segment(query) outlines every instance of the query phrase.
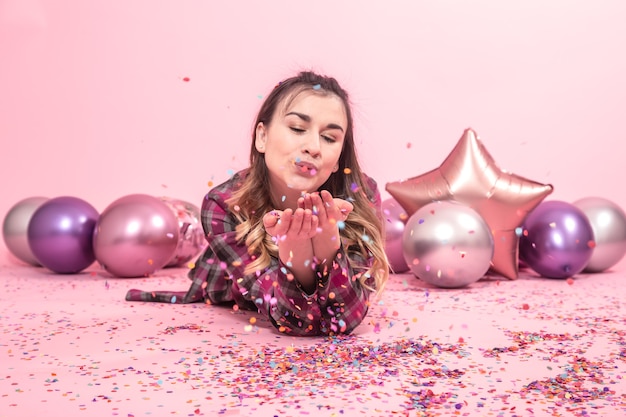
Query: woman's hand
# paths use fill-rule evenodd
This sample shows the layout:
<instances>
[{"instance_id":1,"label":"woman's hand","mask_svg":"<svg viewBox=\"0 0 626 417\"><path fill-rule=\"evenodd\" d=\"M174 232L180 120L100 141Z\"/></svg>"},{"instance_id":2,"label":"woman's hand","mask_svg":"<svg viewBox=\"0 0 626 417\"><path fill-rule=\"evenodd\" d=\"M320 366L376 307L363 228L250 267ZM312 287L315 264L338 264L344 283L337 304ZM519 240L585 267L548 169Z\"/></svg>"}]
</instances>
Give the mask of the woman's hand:
<instances>
[{"instance_id":1,"label":"woman's hand","mask_svg":"<svg viewBox=\"0 0 626 417\"><path fill-rule=\"evenodd\" d=\"M266 232L276 239L277 243L286 240L294 240L311 239L316 233L319 220L317 215L314 215L312 210L299 207L294 212L291 208L283 211L275 210L267 213L263 218L263 222Z\"/></svg>"},{"instance_id":2,"label":"woman's hand","mask_svg":"<svg viewBox=\"0 0 626 417\"><path fill-rule=\"evenodd\" d=\"M345 200L333 197L329 192L324 190L319 193L308 194L299 199L298 204L299 208L309 209L319 218L318 223L317 232L312 239L312 249L315 257L320 264L324 264L333 259L341 245L340 229L342 228L342 222L346 220L353 209L353 205Z\"/></svg>"},{"instance_id":3,"label":"woman's hand","mask_svg":"<svg viewBox=\"0 0 626 417\"><path fill-rule=\"evenodd\" d=\"M314 215L310 209L298 208L294 211L290 208L283 211L274 210L264 215L263 222L266 232L273 238L278 246L278 254L280 259L289 269L294 277L305 291L310 294L315 290L316 286L314 271L311 266L315 260L312 245L312 238L316 235L318 224L318 216Z\"/></svg>"},{"instance_id":4,"label":"woman's hand","mask_svg":"<svg viewBox=\"0 0 626 417\"><path fill-rule=\"evenodd\" d=\"M310 209L319 219L319 226L318 233L323 233L329 231L334 232L341 222L345 221L350 213L353 209L353 205L348 201L338 198L333 198L328 191L324 190L319 193L308 194L302 197L298 201L299 208Z\"/></svg>"}]
</instances>

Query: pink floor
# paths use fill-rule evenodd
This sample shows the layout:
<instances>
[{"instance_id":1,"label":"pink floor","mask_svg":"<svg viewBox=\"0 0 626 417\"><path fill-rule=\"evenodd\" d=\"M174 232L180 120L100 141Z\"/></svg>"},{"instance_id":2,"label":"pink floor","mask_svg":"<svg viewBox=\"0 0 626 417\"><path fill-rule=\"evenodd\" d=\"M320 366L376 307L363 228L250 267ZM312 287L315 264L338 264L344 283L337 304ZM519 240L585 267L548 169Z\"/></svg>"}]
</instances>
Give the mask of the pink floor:
<instances>
[{"instance_id":1,"label":"pink floor","mask_svg":"<svg viewBox=\"0 0 626 417\"><path fill-rule=\"evenodd\" d=\"M410 274L393 275L382 301L372 306L369 316L353 336L330 339L281 336L256 314L203 304L179 305L125 302L127 289L187 289L184 269L166 269L149 278L123 279L111 277L95 265L79 275L60 275L9 261L0 262L0 417L19 416L279 416L592 416L625 416L626 408L626 261L607 273L577 276L574 280L542 279L525 270L516 282L492 277L464 289L446 290L426 286Z\"/></svg>"}]
</instances>

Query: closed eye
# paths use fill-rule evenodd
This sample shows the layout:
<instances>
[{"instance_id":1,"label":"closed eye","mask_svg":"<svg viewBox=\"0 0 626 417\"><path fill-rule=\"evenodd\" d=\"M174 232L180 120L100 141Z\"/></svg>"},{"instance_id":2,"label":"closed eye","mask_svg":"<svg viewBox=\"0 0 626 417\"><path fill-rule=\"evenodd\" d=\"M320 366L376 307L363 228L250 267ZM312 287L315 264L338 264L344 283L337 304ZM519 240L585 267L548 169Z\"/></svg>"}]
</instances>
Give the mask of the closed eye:
<instances>
[{"instance_id":1,"label":"closed eye","mask_svg":"<svg viewBox=\"0 0 626 417\"><path fill-rule=\"evenodd\" d=\"M334 143L338 141L335 137L327 135L321 135L322 138L328 143ZM294 132L298 134L302 134L302 133L306 132L306 129L294 126L290 126L289 129Z\"/></svg>"}]
</instances>

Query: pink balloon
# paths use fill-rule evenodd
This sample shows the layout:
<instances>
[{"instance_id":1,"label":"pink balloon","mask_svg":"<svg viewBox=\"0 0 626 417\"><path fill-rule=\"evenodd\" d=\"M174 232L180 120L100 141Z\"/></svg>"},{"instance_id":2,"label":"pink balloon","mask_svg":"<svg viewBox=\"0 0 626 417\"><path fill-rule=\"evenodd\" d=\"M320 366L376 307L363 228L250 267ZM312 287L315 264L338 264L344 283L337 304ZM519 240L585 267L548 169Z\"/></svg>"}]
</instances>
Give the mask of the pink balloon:
<instances>
[{"instance_id":1,"label":"pink balloon","mask_svg":"<svg viewBox=\"0 0 626 417\"><path fill-rule=\"evenodd\" d=\"M402 243L402 238L408 216L406 212L394 198L390 198L382 201L382 211L385 222L385 230L386 234L385 245L385 250L391 269L393 273L402 273L408 271L409 267L406 262L403 254Z\"/></svg>"},{"instance_id":2,"label":"pink balloon","mask_svg":"<svg viewBox=\"0 0 626 417\"><path fill-rule=\"evenodd\" d=\"M121 198L110 204L101 214L96 226L94 237L94 249L96 258L105 270L118 277L135 277L146 276L166 266L175 254L179 239L179 230L178 221L170 208L161 200L152 196L141 194L132 194Z\"/></svg>"}]
</instances>

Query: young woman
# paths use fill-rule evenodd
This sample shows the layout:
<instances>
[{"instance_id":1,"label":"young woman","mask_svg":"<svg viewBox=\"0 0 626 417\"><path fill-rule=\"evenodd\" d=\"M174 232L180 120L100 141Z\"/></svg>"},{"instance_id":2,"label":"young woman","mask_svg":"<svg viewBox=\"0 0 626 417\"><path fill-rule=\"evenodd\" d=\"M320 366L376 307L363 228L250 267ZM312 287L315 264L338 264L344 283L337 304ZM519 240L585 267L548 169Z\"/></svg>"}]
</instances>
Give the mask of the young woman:
<instances>
[{"instance_id":1,"label":"young woman","mask_svg":"<svg viewBox=\"0 0 626 417\"><path fill-rule=\"evenodd\" d=\"M384 249L384 226L380 209L380 196L376 183L362 172L356 155L352 116L348 96L335 79L310 72L302 72L296 76L280 82L266 98L257 117L250 150L250 166L214 188L206 195L202 205L202 223L209 245L188 275L193 281L188 293L128 291L127 300L185 303L203 301L213 304L235 303L241 308L257 310L268 318L279 331L294 335L328 335L351 332L361 323L367 313L370 293L380 294L388 277L389 266Z\"/></svg>"}]
</instances>

